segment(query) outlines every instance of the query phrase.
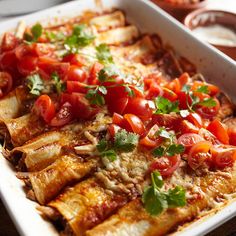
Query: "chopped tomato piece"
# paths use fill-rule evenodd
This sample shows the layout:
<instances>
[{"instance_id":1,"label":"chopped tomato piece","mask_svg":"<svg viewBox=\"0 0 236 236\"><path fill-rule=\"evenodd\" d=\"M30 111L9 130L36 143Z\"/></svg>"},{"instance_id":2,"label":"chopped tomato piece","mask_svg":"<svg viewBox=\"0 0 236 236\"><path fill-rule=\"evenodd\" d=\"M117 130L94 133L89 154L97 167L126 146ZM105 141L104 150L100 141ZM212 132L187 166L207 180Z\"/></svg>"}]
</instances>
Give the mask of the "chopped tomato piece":
<instances>
[{"instance_id":1,"label":"chopped tomato piece","mask_svg":"<svg viewBox=\"0 0 236 236\"><path fill-rule=\"evenodd\" d=\"M199 132L199 128L190 122L186 120L182 120L180 125L180 129L182 134L189 133L197 133Z\"/></svg>"},{"instance_id":2,"label":"chopped tomato piece","mask_svg":"<svg viewBox=\"0 0 236 236\"><path fill-rule=\"evenodd\" d=\"M104 65L100 64L99 62L95 62L90 71L90 73L88 79L88 84L94 85L98 84L98 74L101 69L103 69Z\"/></svg>"},{"instance_id":3,"label":"chopped tomato piece","mask_svg":"<svg viewBox=\"0 0 236 236\"><path fill-rule=\"evenodd\" d=\"M198 134L205 139L205 140L210 142L215 145L216 144L221 144L221 142L209 131L203 128L200 129Z\"/></svg>"},{"instance_id":4,"label":"chopped tomato piece","mask_svg":"<svg viewBox=\"0 0 236 236\"><path fill-rule=\"evenodd\" d=\"M141 135L145 132L145 128L143 123L141 119L137 116L132 114L126 114L125 113L124 118L129 124L133 132L137 134Z\"/></svg>"},{"instance_id":5,"label":"chopped tomato piece","mask_svg":"<svg viewBox=\"0 0 236 236\"><path fill-rule=\"evenodd\" d=\"M123 112L125 114L129 113L137 116L144 121L146 121L150 119L152 115L152 109L150 108L147 100L142 98L136 97L132 98L129 98L128 103Z\"/></svg>"},{"instance_id":6,"label":"chopped tomato piece","mask_svg":"<svg viewBox=\"0 0 236 236\"><path fill-rule=\"evenodd\" d=\"M127 105L129 100L128 97L119 98L115 99L107 99L107 98L106 96L106 101L108 108L109 111L112 115L115 112L121 114L123 114L125 109Z\"/></svg>"},{"instance_id":7,"label":"chopped tomato piece","mask_svg":"<svg viewBox=\"0 0 236 236\"><path fill-rule=\"evenodd\" d=\"M164 97L173 102L173 101L177 100L178 97L176 93L171 90L167 88L163 88L163 97Z\"/></svg>"},{"instance_id":8,"label":"chopped tomato piece","mask_svg":"<svg viewBox=\"0 0 236 236\"><path fill-rule=\"evenodd\" d=\"M9 51L12 50L18 45L19 41L13 33L9 32L8 32L4 34L1 44L1 52Z\"/></svg>"},{"instance_id":9,"label":"chopped tomato piece","mask_svg":"<svg viewBox=\"0 0 236 236\"><path fill-rule=\"evenodd\" d=\"M179 103L180 110L181 109L188 109L188 105L191 105L192 104L192 100L190 96L184 92L182 91L180 91L178 95Z\"/></svg>"},{"instance_id":10,"label":"chopped tomato piece","mask_svg":"<svg viewBox=\"0 0 236 236\"><path fill-rule=\"evenodd\" d=\"M187 133L182 135L178 138L177 142L185 147L185 152L188 152L193 145L201 141L204 141L204 139L199 135L195 133Z\"/></svg>"},{"instance_id":11,"label":"chopped tomato piece","mask_svg":"<svg viewBox=\"0 0 236 236\"><path fill-rule=\"evenodd\" d=\"M85 98L85 94L79 93L75 93L75 92L71 94L65 94L67 93L62 94L61 101L62 104L66 102L69 102L72 106L73 110L73 114L75 118L85 119L86 120L90 119L95 115L96 115L99 110L98 108L91 107L88 100Z\"/></svg>"},{"instance_id":12,"label":"chopped tomato piece","mask_svg":"<svg viewBox=\"0 0 236 236\"><path fill-rule=\"evenodd\" d=\"M175 156L167 157L167 156L159 158L151 164L149 169L150 169L151 173L152 172L156 170L158 170L162 176L166 177L172 175L175 170L179 167L181 160L181 159L180 155L173 155Z\"/></svg>"},{"instance_id":13,"label":"chopped tomato piece","mask_svg":"<svg viewBox=\"0 0 236 236\"><path fill-rule=\"evenodd\" d=\"M72 122L73 117L73 113L72 106L70 103L67 102L63 104L60 109L55 116L50 122L50 125L53 126L62 126L68 124L71 120Z\"/></svg>"},{"instance_id":14,"label":"chopped tomato piece","mask_svg":"<svg viewBox=\"0 0 236 236\"><path fill-rule=\"evenodd\" d=\"M83 82L85 81L87 77L87 73L83 70L77 66L73 65L71 66L70 66L68 71L65 77L65 80L76 81Z\"/></svg>"},{"instance_id":15,"label":"chopped tomato piece","mask_svg":"<svg viewBox=\"0 0 236 236\"><path fill-rule=\"evenodd\" d=\"M236 146L236 130L234 129L229 129L228 131L229 139L229 143L232 145Z\"/></svg>"},{"instance_id":16,"label":"chopped tomato piece","mask_svg":"<svg viewBox=\"0 0 236 236\"><path fill-rule=\"evenodd\" d=\"M159 126L155 124L156 125L152 126L148 133L147 132L146 136L140 139L139 144L149 149L152 149L160 145L162 141L162 139L159 135L159 137L156 136L157 131L158 133L159 127Z\"/></svg>"},{"instance_id":17,"label":"chopped tomato piece","mask_svg":"<svg viewBox=\"0 0 236 236\"><path fill-rule=\"evenodd\" d=\"M207 83L199 81L194 81L193 85L192 86L192 90L196 91L199 87L206 86L209 92L210 97L211 96L214 96L218 94L219 92L219 88L217 86Z\"/></svg>"},{"instance_id":18,"label":"chopped tomato piece","mask_svg":"<svg viewBox=\"0 0 236 236\"><path fill-rule=\"evenodd\" d=\"M78 81L68 81L66 82L67 86L67 92L70 93L76 92L83 93L87 93L88 90L87 85Z\"/></svg>"},{"instance_id":19,"label":"chopped tomato piece","mask_svg":"<svg viewBox=\"0 0 236 236\"><path fill-rule=\"evenodd\" d=\"M18 70L20 73L21 74L25 76L29 75L31 73L36 70L38 59L37 57L29 56L25 56L23 60L18 61L17 66Z\"/></svg>"},{"instance_id":20,"label":"chopped tomato piece","mask_svg":"<svg viewBox=\"0 0 236 236\"><path fill-rule=\"evenodd\" d=\"M146 95L145 97L150 100L158 96L162 96L163 94L163 90L157 83L153 82L148 90Z\"/></svg>"},{"instance_id":21,"label":"chopped tomato piece","mask_svg":"<svg viewBox=\"0 0 236 236\"><path fill-rule=\"evenodd\" d=\"M68 62L72 65L77 65L75 66L82 67L86 63L84 58L81 55L77 54L69 54L63 57L63 62Z\"/></svg>"},{"instance_id":22,"label":"chopped tomato piece","mask_svg":"<svg viewBox=\"0 0 236 236\"><path fill-rule=\"evenodd\" d=\"M168 128L169 129L174 129L175 131L179 131L180 124L182 120L183 119L179 116L175 114L153 114L152 117L152 119L149 125L150 126L154 126L152 125L156 124L160 126L164 126Z\"/></svg>"},{"instance_id":23,"label":"chopped tomato piece","mask_svg":"<svg viewBox=\"0 0 236 236\"><path fill-rule=\"evenodd\" d=\"M207 130L208 130L213 134L214 134L219 141L224 144L229 144L229 136L227 132L227 131L224 126L220 121L215 119L216 120L214 120L208 125Z\"/></svg>"},{"instance_id":24,"label":"chopped tomato piece","mask_svg":"<svg viewBox=\"0 0 236 236\"><path fill-rule=\"evenodd\" d=\"M51 99L48 95L41 95L36 101L33 108L35 112L43 118L45 122L49 123L55 115L55 107Z\"/></svg>"},{"instance_id":25,"label":"chopped tomato piece","mask_svg":"<svg viewBox=\"0 0 236 236\"><path fill-rule=\"evenodd\" d=\"M214 147L211 149L215 165L219 168L232 167L236 159L236 148L234 147L229 146L225 145L226 146L218 146Z\"/></svg>"},{"instance_id":26,"label":"chopped tomato piece","mask_svg":"<svg viewBox=\"0 0 236 236\"><path fill-rule=\"evenodd\" d=\"M190 78L189 74L185 72L185 73L182 74L178 79L180 83L181 87L182 87L188 83L190 82Z\"/></svg>"},{"instance_id":27,"label":"chopped tomato piece","mask_svg":"<svg viewBox=\"0 0 236 236\"><path fill-rule=\"evenodd\" d=\"M113 140L113 138L114 138L116 133L121 129L118 125L112 124L111 123L108 127L108 132Z\"/></svg>"},{"instance_id":28,"label":"chopped tomato piece","mask_svg":"<svg viewBox=\"0 0 236 236\"><path fill-rule=\"evenodd\" d=\"M188 159L188 163L191 168L195 170L196 169L203 165L203 164L208 162L211 158L211 153L209 152L212 145L210 142L206 141L202 141L197 143L193 146L192 147L189 152Z\"/></svg>"},{"instance_id":29,"label":"chopped tomato piece","mask_svg":"<svg viewBox=\"0 0 236 236\"><path fill-rule=\"evenodd\" d=\"M17 60L14 50L10 50L12 51L7 51L3 53L0 54L0 69L5 70L11 70L9 71L15 70L16 66Z\"/></svg>"},{"instance_id":30,"label":"chopped tomato piece","mask_svg":"<svg viewBox=\"0 0 236 236\"><path fill-rule=\"evenodd\" d=\"M175 78L177 79L175 79L169 82L166 86L167 89L168 87L168 89L173 91L174 93L178 94L180 91L182 86L181 85L179 79Z\"/></svg>"},{"instance_id":31,"label":"chopped tomato piece","mask_svg":"<svg viewBox=\"0 0 236 236\"><path fill-rule=\"evenodd\" d=\"M48 75L51 76L53 72L54 73L57 73L60 78L63 79L67 73L69 69L70 65L69 63L59 62L55 62L57 61L47 58L39 58L38 67Z\"/></svg>"},{"instance_id":32,"label":"chopped tomato piece","mask_svg":"<svg viewBox=\"0 0 236 236\"><path fill-rule=\"evenodd\" d=\"M187 120L199 128L201 128L203 126L203 122L201 116L199 114L195 113L190 113L186 118Z\"/></svg>"}]
</instances>

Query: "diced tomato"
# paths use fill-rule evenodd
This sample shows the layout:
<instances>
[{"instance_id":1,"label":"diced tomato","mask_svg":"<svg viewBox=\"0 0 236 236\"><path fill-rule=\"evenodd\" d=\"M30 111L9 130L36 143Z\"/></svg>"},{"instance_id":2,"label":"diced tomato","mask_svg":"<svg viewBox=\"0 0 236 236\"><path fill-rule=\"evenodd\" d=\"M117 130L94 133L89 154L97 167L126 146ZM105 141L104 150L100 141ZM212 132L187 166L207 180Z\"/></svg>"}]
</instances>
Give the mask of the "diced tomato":
<instances>
[{"instance_id":1,"label":"diced tomato","mask_svg":"<svg viewBox=\"0 0 236 236\"><path fill-rule=\"evenodd\" d=\"M211 149L215 165L219 168L232 167L236 159L236 149L235 147L227 146L215 146L217 147L212 147L212 149Z\"/></svg>"},{"instance_id":2,"label":"diced tomato","mask_svg":"<svg viewBox=\"0 0 236 236\"><path fill-rule=\"evenodd\" d=\"M4 34L1 44L1 52L9 51L12 50L18 45L19 41L13 33L9 32L8 32Z\"/></svg>"},{"instance_id":3,"label":"diced tomato","mask_svg":"<svg viewBox=\"0 0 236 236\"><path fill-rule=\"evenodd\" d=\"M128 103L128 97L119 98L115 99L107 99L107 98L106 96L106 101L109 112L112 114L115 112L120 114L124 114L124 111Z\"/></svg>"},{"instance_id":4,"label":"diced tomato","mask_svg":"<svg viewBox=\"0 0 236 236\"><path fill-rule=\"evenodd\" d=\"M126 114L125 113L124 118L129 124L133 132L140 135L144 134L145 130L145 129L144 125L142 121L138 116L131 114Z\"/></svg>"},{"instance_id":5,"label":"diced tomato","mask_svg":"<svg viewBox=\"0 0 236 236\"><path fill-rule=\"evenodd\" d=\"M86 63L84 58L81 55L77 54L69 54L63 57L63 62L68 62L72 65L77 65L75 66L82 67Z\"/></svg>"},{"instance_id":6,"label":"diced tomato","mask_svg":"<svg viewBox=\"0 0 236 236\"><path fill-rule=\"evenodd\" d=\"M9 92L11 91L13 84L12 76L7 72L0 72L0 98L5 95Z\"/></svg>"},{"instance_id":7,"label":"diced tomato","mask_svg":"<svg viewBox=\"0 0 236 236\"><path fill-rule=\"evenodd\" d=\"M229 129L228 131L229 139L229 143L232 145L236 146L236 129Z\"/></svg>"},{"instance_id":8,"label":"diced tomato","mask_svg":"<svg viewBox=\"0 0 236 236\"><path fill-rule=\"evenodd\" d=\"M133 85L129 85L128 87L133 91L135 97L145 98L144 97L144 95L142 91L137 88L137 87Z\"/></svg>"},{"instance_id":9,"label":"diced tomato","mask_svg":"<svg viewBox=\"0 0 236 236\"><path fill-rule=\"evenodd\" d=\"M172 175L175 170L179 167L181 160L181 159L180 155L174 155L176 156L167 157L167 156L159 158L150 165L149 170L152 172L156 170L158 170L162 176L167 177Z\"/></svg>"},{"instance_id":10,"label":"diced tomato","mask_svg":"<svg viewBox=\"0 0 236 236\"><path fill-rule=\"evenodd\" d=\"M73 65L71 66L70 66L68 71L64 79L65 80L76 81L83 82L85 81L87 77L87 73L83 70L77 66Z\"/></svg>"},{"instance_id":11,"label":"diced tomato","mask_svg":"<svg viewBox=\"0 0 236 236\"><path fill-rule=\"evenodd\" d=\"M15 54L17 59L19 60L23 60L25 56L37 56L37 53L36 55L35 51L32 50L32 45L24 44L20 44L15 50Z\"/></svg>"},{"instance_id":12,"label":"diced tomato","mask_svg":"<svg viewBox=\"0 0 236 236\"><path fill-rule=\"evenodd\" d=\"M200 129L198 134L205 139L205 140L210 142L215 145L216 144L221 144L221 143L212 133L207 130L203 128Z\"/></svg>"},{"instance_id":13,"label":"diced tomato","mask_svg":"<svg viewBox=\"0 0 236 236\"><path fill-rule=\"evenodd\" d=\"M192 147L189 152L188 159L188 163L191 168L195 170L196 169L203 165L203 164L208 162L211 158L210 149L212 146L212 145L210 142L206 141L202 141L197 143L193 146Z\"/></svg>"},{"instance_id":14,"label":"diced tomato","mask_svg":"<svg viewBox=\"0 0 236 236\"><path fill-rule=\"evenodd\" d=\"M206 86L209 92L210 97L211 96L214 96L218 94L220 90L219 89L217 86L207 83L199 81L194 81L193 85L192 86L192 90L195 91L200 87L205 86Z\"/></svg>"},{"instance_id":15,"label":"diced tomato","mask_svg":"<svg viewBox=\"0 0 236 236\"><path fill-rule=\"evenodd\" d=\"M190 105L192 104L192 100L190 96L184 92L182 91L180 91L178 95L179 101L179 105L180 109L187 109L189 104Z\"/></svg>"},{"instance_id":16,"label":"diced tomato","mask_svg":"<svg viewBox=\"0 0 236 236\"><path fill-rule=\"evenodd\" d=\"M204 118L211 119L216 116L219 110L220 106L220 104L217 98L213 98L216 103L216 106L212 107L208 107L202 106L203 107L198 107L196 111Z\"/></svg>"},{"instance_id":17,"label":"diced tomato","mask_svg":"<svg viewBox=\"0 0 236 236\"><path fill-rule=\"evenodd\" d=\"M129 113L137 116L144 121L146 121L150 119L152 115L152 110L149 106L147 100L137 97L133 97L135 98L130 98L128 101L128 103L123 112L125 114Z\"/></svg>"},{"instance_id":18,"label":"diced tomato","mask_svg":"<svg viewBox=\"0 0 236 236\"><path fill-rule=\"evenodd\" d=\"M197 127L200 128L203 126L203 122L201 116L199 114L195 113L190 113L186 118L186 119Z\"/></svg>"},{"instance_id":19,"label":"diced tomato","mask_svg":"<svg viewBox=\"0 0 236 236\"><path fill-rule=\"evenodd\" d=\"M153 114L152 117L152 119L149 125L149 126L153 126L155 124L166 127L169 129L174 129L175 131L179 131L180 123L182 120L183 119L179 116L174 114Z\"/></svg>"},{"instance_id":20,"label":"diced tomato","mask_svg":"<svg viewBox=\"0 0 236 236\"><path fill-rule=\"evenodd\" d=\"M44 43L33 43L32 46L32 50L33 54L35 54L40 57L44 56L48 56L48 57L52 56L53 52L53 48L49 45Z\"/></svg>"},{"instance_id":21,"label":"diced tomato","mask_svg":"<svg viewBox=\"0 0 236 236\"><path fill-rule=\"evenodd\" d=\"M157 83L153 82L147 92L145 97L150 100L158 96L162 96L163 94L163 90Z\"/></svg>"},{"instance_id":22,"label":"diced tomato","mask_svg":"<svg viewBox=\"0 0 236 236\"><path fill-rule=\"evenodd\" d=\"M54 118L50 121L50 125L52 126L56 126L56 127L65 125L72 121L73 117L73 112L72 105L69 103L67 102L63 104L60 109L56 114Z\"/></svg>"},{"instance_id":23,"label":"diced tomato","mask_svg":"<svg viewBox=\"0 0 236 236\"><path fill-rule=\"evenodd\" d=\"M199 131L199 128L190 122L186 120L182 120L180 124L180 130L182 134L189 133L196 133L196 135Z\"/></svg>"},{"instance_id":24,"label":"diced tomato","mask_svg":"<svg viewBox=\"0 0 236 236\"><path fill-rule=\"evenodd\" d=\"M38 67L48 75L51 76L53 72L54 73L57 73L60 78L63 79L67 73L69 69L70 65L69 63L59 62L54 62L56 61L49 58L39 58Z\"/></svg>"},{"instance_id":25,"label":"diced tomato","mask_svg":"<svg viewBox=\"0 0 236 236\"><path fill-rule=\"evenodd\" d=\"M112 120L113 124L115 124L121 126L124 121L124 117L121 115L115 112L113 115Z\"/></svg>"},{"instance_id":26,"label":"diced tomato","mask_svg":"<svg viewBox=\"0 0 236 236\"><path fill-rule=\"evenodd\" d=\"M207 130L208 130L213 134L214 134L219 141L224 144L229 144L229 136L227 132L227 131L224 126L219 120L216 119L214 120L208 125Z\"/></svg>"},{"instance_id":27,"label":"diced tomato","mask_svg":"<svg viewBox=\"0 0 236 236\"><path fill-rule=\"evenodd\" d=\"M177 142L185 147L185 152L188 152L193 145L201 141L204 141L204 139L199 135L195 133L187 133L182 135L178 138Z\"/></svg>"},{"instance_id":28,"label":"diced tomato","mask_svg":"<svg viewBox=\"0 0 236 236\"><path fill-rule=\"evenodd\" d=\"M14 50L10 50L12 51L7 51L3 53L0 54L0 69L5 70L11 70L9 71L15 70L17 61L17 58L16 58Z\"/></svg>"},{"instance_id":29,"label":"diced tomato","mask_svg":"<svg viewBox=\"0 0 236 236\"><path fill-rule=\"evenodd\" d=\"M24 59L21 60L17 62L17 66L18 70L20 73L21 74L25 76L29 75L32 72L36 70L38 59L37 57L29 56L25 56Z\"/></svg>"},{"instance_id":30,"label":"diced tomato","mask_svg":"<svg viewBox=\"0 0 236 236\"><path fill-rule=\"evenodd\" d=\"M121 129L118 125L112 124L111 123L108 127L108 132L111 138L113 139L114 138L116 133Z\"/></svg>"},{"instance_id":31,"label":"diced tomato","mask_svg":"<svg viewBox=\"0 0 236 236\"><path fill-rule=\"evenodd\" d=\"M55 115L55 107L51 99L48 95L41 95L36 101L33 108L35 112L43 118L45 122L49 123Z\"/></svg>"},{"instance_id":32,"label":"diced tomato","mask_svg":"<svg viewBox=\"0 0 236 236\"><path fill-rule=\"evenodd\" d=\"M182 86L181 85L179 79L175 78L177 79L175 79L169 82L166 86L167 89L168 87L168 89L173 91L174 93L178 94L180 91Z\"/></svg>"},{"instance_id":33,"label":"diced tomato","mask_svg":"<svg viewBox=\"0 0 236 236\"><path fill-rule=\"evenodd\" d=\"M67 92L70 93L76 92L83 93L87 93L88 90L87 85L78 81L68 81L66 82L67 86Z\"/></svg>"},{"instance_id":34,"label":"diced tomato","mask_svg":"<svg viewBox=\"0 0 236 236\"><path fill-rule=\"evenodd\" d=\"M97 77L100 70L103 69L104 65L100 64L99 62L95 62L90 71L90 73L88 79L88 84L93 85L99 84L98 83L98 79Z\"/></svg>"},{"instance_id":35,"label":"diced tomato","mask_svg":"<svg viewBox=\"0 0 236 236\"><path fill-rule=\"evenodd\" d=\"M174 101L176 101L178 97L176 93L171 90L167 88L163 88L163 97L164 97L173 102Z\"/></svg>"},{"instance_id":36,"label":"diced tomato","mask_svg":"<svg viewBox=\"0 0 236 236\"><path fill-rule=\"evenodd\" d=\"M151 127L151 128L146 135L146 136L140 139L139 144L149 149L152 149L160 145L162 141L162 138L161 137L157 137L156 133L158 132L159 128L159 126L155 124L155 125Z\"/></svg>"},{"instance_id":37,"label":"diced tomato","mask_svg":"<svg viewBox=\"0 0 236 236\"><path fill-rule=\"evenodd\" d=\"M190 82L190 78L189 74L185 72L185 73L182 74L178 79L180 83L181 87L182 87L188 83Z\"/></svg>"},{"instance_id":38,"label":"diced tomato","mask_svg":"<svg viewBox=\"0 0 236 236\"><path fill-rule=\"evenodd\" d=\"M96 115L99 110L98 109L98 108L91 107L88 100L85 98L85 94L79 93L75 93L75 92L71 94L65 94L67 93L62 94L61 99L61 103L69 102L72 106L73 110L73 114L75 118L85 119L86 120L90 119L95 115Z\"/></svg>"}]
</instances>

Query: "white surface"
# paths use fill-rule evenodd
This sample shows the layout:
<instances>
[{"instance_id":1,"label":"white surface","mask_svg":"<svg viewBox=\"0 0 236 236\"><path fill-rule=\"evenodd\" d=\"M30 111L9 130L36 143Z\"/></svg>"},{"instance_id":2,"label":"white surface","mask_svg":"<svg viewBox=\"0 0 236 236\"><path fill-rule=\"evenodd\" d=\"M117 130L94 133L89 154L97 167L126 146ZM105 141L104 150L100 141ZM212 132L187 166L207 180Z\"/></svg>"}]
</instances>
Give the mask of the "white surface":
<instances>
[{"instance_id":1,"label":"white surface","mask_svg":"<svg viewBox=\"0 0 236 236\"><path fill-rule=\"evenodd\" d=\"M126 13L129 20L139 26L143 32L158 33L162 38L164 42L173 46L176 50L196 64L201 72L210 80L216 83L232 97L235 95L236 80L235 76L236 72L236 63L214 48L202 43L191 35L190 31L186 30L182 25L152 3L144 0L103 0L104 6L108 7L112 6L123 9ZM35 203L25 198L25 194L22 188L22 184L15 176L14 172L6 160L0 157L0 194L18 229L21 235L32 236L53 236L57 234L51 224L43 220L35 209ZM77 14L86 9L98 10L93 0L82 0L72 2L37 13L7 21L0 24L0 34L7 30L14 28L20 19L24 19L27 24L32 24L37 21L43 22L53 16L73 15ZM236 215L236 204L232 204L208 220L200 224L199 222L187 228L181 235L203 235L232 217Z\"/></svg>"}]
</instances>

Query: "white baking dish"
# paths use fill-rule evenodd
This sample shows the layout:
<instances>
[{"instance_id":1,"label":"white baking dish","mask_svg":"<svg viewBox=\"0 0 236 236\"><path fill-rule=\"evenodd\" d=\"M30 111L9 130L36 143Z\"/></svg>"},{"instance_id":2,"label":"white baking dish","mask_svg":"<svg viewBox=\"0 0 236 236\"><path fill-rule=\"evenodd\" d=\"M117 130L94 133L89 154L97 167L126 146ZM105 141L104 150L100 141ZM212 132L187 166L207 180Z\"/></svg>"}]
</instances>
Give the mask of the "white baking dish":
<instances>
[{"instance_id":1,"label":"white baking dish","mask_svg":"<svg viewBox=\"0 0 236 236\"><path fill-rule=\"evenodd\" d=\"M236 86L236 64L233 60L226 56L216 49L201 42L192 36L190 32L186 29L178 22L164 12L152 3L146 0L103 0L102 3L105 8L116 7L124 10L127 15L129 22L133 23L139 27L142 32L157 33L160 35L164 43L170 44L179 53L189 59L197 66L198 70L204 74L207 79L216 84L224 91L236 102L236 94L235 90ZM21 235L32 236L49 236L58 235L52 224L42 219L35 208L36 204L25 197L22 183L15 176L15 172L7 161L0 155L0 191L1 197L9 212L17 228ZM102 10L96 4L96 0L82 0L75 1L55 7L36 13L5 22L0 24L0 34L11 29L16 27L18 21L24 19L27 24L32 24L37 21L44 22L53 17L73 16L78 15L85 10ZM233 202L213 216L203 221L192 224L188 227L181 231L180 235L201 235L205 234L236 215L236 202Z\"/></svg>"}]
</instances>

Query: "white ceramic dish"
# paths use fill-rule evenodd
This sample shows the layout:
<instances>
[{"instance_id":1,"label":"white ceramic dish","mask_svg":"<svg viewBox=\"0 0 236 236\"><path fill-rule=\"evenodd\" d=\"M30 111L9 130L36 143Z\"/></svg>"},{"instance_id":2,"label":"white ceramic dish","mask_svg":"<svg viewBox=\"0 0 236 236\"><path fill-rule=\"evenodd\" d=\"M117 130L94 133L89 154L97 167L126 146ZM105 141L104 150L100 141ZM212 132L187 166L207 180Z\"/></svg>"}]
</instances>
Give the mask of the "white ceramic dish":
<instances>
[{"instance_id":1,"label":"white ceramic dish","mask_svg":"<svg viewBox=\"0 0 236 236\"><path fill-rule=\"evenodd\" d=\"M236 63L231 59L216 49L201 42L192 36L190 32L179 23L159 8L152 3L146 0L103 0L102 3L104 8L116 7L122 9L126 12L129 22L133 23L139 27L142 32L158 33L161 37L164 43L172 45L175 50L193 62L197 66L198 70L202 72L208 80L216 84L231 97L236 103L236 95L235 91L236 83ZM25 197L22 183L15 177L15 173L11 166L0 154L0 191L1 197L11 216L20 234L27 236L51 236L58 235L52 224L42 219L35 208L36 204ZM75 1L55 7L36 13L5 22L0 24L0 34L16 27L18 21L24 19L27 24L32 24L37 21L44 22L53 17L73 16L78 15L85 10L101 10L94 0L82 0ZM200 222L196 222L183 230L179 234L188 236L203 235L236 215L236 202L233 202L213 216Z\"/></svg>"}]
</instances>

